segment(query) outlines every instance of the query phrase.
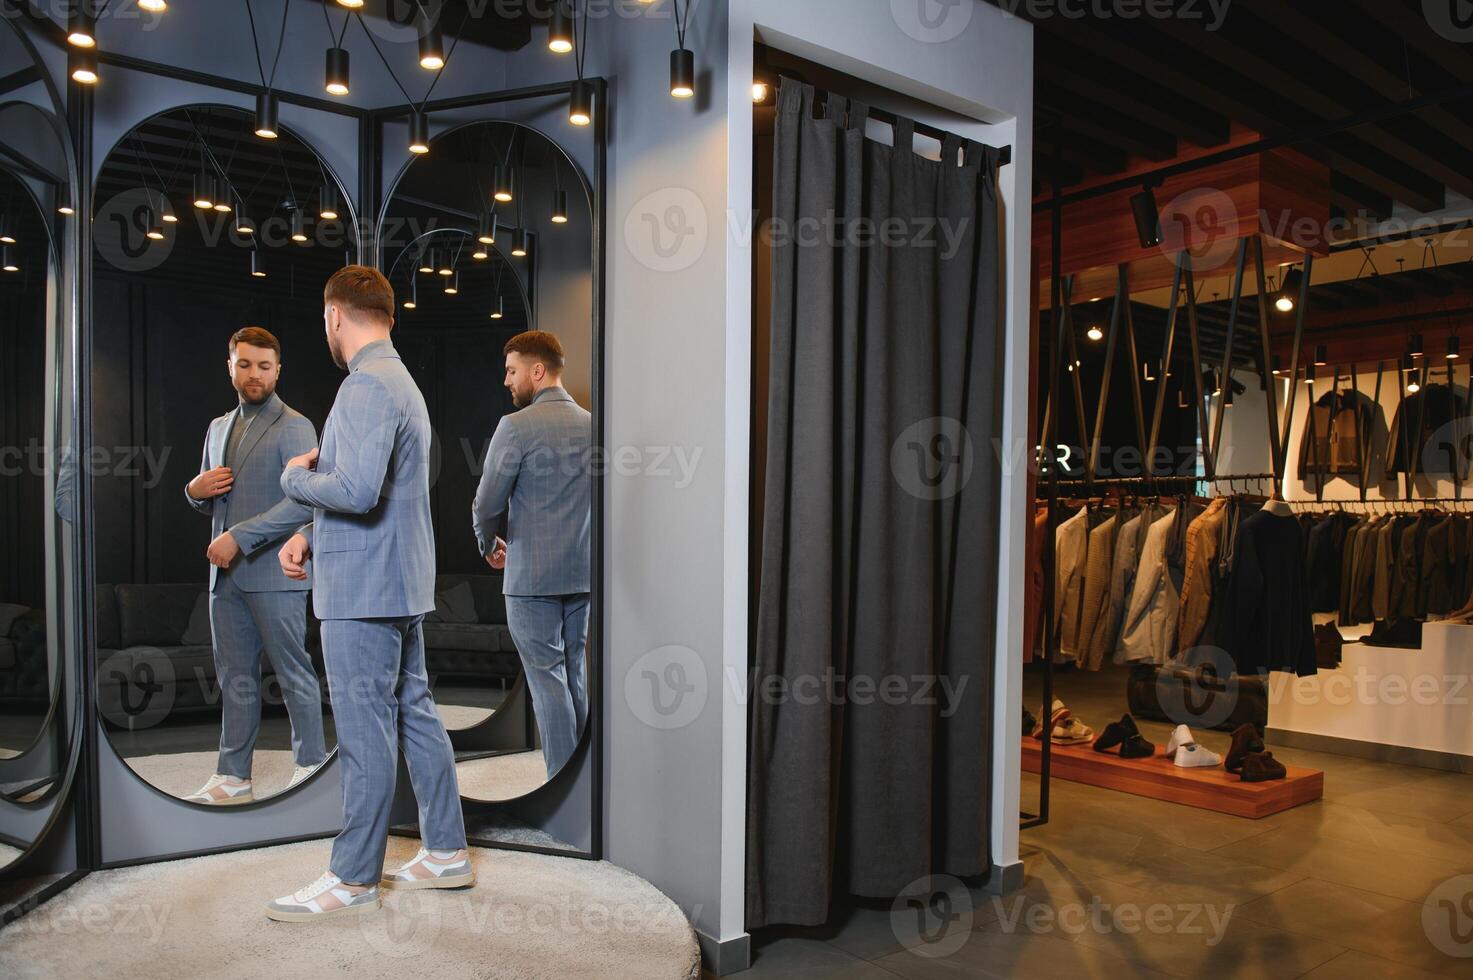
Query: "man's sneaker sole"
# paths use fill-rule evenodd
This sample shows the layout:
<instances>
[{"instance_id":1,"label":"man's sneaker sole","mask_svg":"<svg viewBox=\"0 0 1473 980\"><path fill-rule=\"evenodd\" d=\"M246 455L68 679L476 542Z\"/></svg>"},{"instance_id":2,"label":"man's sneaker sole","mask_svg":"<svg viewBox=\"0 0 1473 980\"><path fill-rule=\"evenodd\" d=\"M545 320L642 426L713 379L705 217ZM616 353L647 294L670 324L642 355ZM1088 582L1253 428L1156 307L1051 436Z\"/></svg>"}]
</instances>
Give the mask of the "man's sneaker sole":
<instances>
[{"instance_id":1,"label":"man's sneaker sole","mask_svg":"<svg viewBox=\"0 0 1473 980\"><path fill-rule=\"evenodd\" d=\"M218 800L187 799L186 801L200 805L215 807L240 805L255 802L253 795L245 794Z\"/></svg>"},{"instance_id":2,"label":"man's sneaker sole","mask_svg":"<svg viewBox=\"0 0 1473 980\"><path fill-rule=\"evenodd\" d=\"M337 909L321 912L283 910L267 905L266 916L274 921L290 922L315 921L371 911L380 910L382 903L381 898L376 896L373 901L348 905Z\"/></svg>"},{"instance_id":3,"label":"man's sneaker sole","mask_svg":"<svg viewBox=\"0 0 1473 980\"><path fill-rule=\"evenodd\" d=\"M383 879L380 884L381 888L402 891L426 889L452 889L470 887L475 883L475 871L469 871L462 874L450 875L440 877L408 880Z\"/></svg>"}]
</instances>

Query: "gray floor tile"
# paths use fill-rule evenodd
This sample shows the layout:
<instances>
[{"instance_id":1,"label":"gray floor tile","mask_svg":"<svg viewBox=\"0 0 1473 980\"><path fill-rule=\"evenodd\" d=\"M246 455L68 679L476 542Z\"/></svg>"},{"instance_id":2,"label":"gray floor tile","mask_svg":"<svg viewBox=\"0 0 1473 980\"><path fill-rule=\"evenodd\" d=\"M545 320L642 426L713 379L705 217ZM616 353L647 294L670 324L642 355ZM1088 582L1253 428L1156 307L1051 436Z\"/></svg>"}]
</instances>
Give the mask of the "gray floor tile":
<instances>
[{"instance_id":1,"label":"gray floor tile","mask_svg":"<svg viewBox=\"0 0 1473 980\"><path fill-rule=\"evenodd\" d=\"M1402 851L1389 853L1361 844L1323 837L1314 831L1288 827L1221 848L1212 853L1243 862L1258 864L1409 901L1420 902L1432 889L1452 875L1473 871L1473 849L1459 862Z\"/></svg>"},{"instance_id":2,"label":"gray floor tile","mask_svg":"<svg viewBox=\"0 0 1473 980\"><path fill-rule=\"evenodd\" d=\"M1353 950L1348 950L1336 958L1304 975L1303 980L1365 980L1370 977L1379 980L1438 980L1440 975L1428 972L1408 965L1386 960ZM1466 976L1466 968L1462 975Z\"/></svg>"},{"instance_id":3,"label":"gray floor tile","mask_svg":"<svg viewBox=\"0 0 1473 980\"><path fill-rule=\"evenodd\" d=\"M1088 947L1057 937L976 931L961 949L946 957L928 958L909 951L891 955L875 962L893 973L912 980L940 980L944 978L977 977L1018 978L1022 977L1065 978L1072 980L1114 980L1127 975L1151 980L1168 975L1148 970L1141 970L1107 950Z\"/></svg>"},{"instance_id":4,"label":"gray floor tile","mask_svg":"<svg viewBox=\"0 0 1473 980\"><path fill-rule=\"evenodd\" d=\"M754 950L752 967L740 976L754 980L787 980L791 978L840 978L848 980L893 980L893 975L882 969L819 940L785 937L762 943Z\"/></svg>"}]
</instances>

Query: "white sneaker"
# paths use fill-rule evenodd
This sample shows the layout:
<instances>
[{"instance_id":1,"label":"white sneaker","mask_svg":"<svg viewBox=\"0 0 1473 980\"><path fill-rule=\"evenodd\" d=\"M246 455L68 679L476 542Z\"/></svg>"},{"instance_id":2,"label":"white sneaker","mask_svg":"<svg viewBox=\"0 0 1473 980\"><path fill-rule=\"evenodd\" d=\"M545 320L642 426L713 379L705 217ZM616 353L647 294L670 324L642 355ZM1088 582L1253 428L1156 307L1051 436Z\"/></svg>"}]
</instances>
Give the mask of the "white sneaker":
<instances>
[{"instance_id":1,"label":"white sneaker","mask_svg":"<svg viewBox=\"0 0 1473 980\"><path fill-rule=\"evenodd\" d=\"M464 848L453 852L442 851L434 852L421 848L413 859L394 871L385 873L381 882L382 887L401 890L467 887L474 884L475 876L470 864L468 853Z\"/></svg>"},{"instance_id":2,"label":"white sneaker","mask_svg":"<svg viewBox=\"0 0 1473 980\"><path fill-rule=\"evenodd\" d=\"M378 886L370 886L364 891L353 893L333 872L325 872L312 884L290 895L277 898L266 905L266 916L277 921L308 921L375 910L382 906Z\"/></svg>"},{"instance_id":3,"label":"white sneaker","mask_svg":"<svg viewBox=\"0 0 1473 980\"><path fill-rule=\"evenodd\" d=\"M1174 758L1174 764L1179 767L1187 768L1200 767L1215 767L1221 765L1222 757L1218 754L1193 742L1178 746Z\"/></svg>"},{"instance_id":4,"label":"white sneaker","mask_svg":"<svg viewBox=\"0 0 1473 980\"><path fill-rule=\"evenodd\" d=\"M307 778L323 765L322 762L312 766L295 766L287 788L290 789Z\"/></svg>"},{"instance_id":5,"label":"white sneaker","mask_svg":"<svg viewBox=\"0 0 1473 980\"><path fill-rule=\"evenodd\" d=\"M199 791L185 798L186 801L215 806L228 806L254 802L251 781L215 773Z\"/></svg>"},{"instance_id":6,"label":"white sneaker","mask_svg":"<svg viewBox=\"0 0 1473 980\"><path fill-rule=\"evenodd\" d=\"M1175 757L1178 747L1188 744L1195 744L1195 738L1186 724L1179 724L1173 731L1167 743L1164 753L1169 757Z\"/></svg>"}]
</instances>

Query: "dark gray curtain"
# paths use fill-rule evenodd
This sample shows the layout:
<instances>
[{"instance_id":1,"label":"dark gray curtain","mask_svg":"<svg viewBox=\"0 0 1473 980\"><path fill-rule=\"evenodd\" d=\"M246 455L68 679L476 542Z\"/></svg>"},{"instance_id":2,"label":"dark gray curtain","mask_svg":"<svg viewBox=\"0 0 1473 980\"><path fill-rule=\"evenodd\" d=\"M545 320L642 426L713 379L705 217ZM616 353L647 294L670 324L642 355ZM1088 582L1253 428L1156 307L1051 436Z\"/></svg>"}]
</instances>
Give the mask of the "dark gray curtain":
<instances>
[{"instance_id":1,"label":"dark gray curtain","mask_svg":"<svg viewBox=\"0 0 1473 980\"><path fill-rule=\"evenodd\" d=\"M994 442L1001 416L1002 335L995 150L949 136L939 163L912 152L913 122L897 122L893 147L863 137L867 107L831 97L816 107L813 88L783 81L777 110L769 417L749 755L747 926L823 923L834 891L888 898L927 874L979 875L989 870L990 726L996 592L998 484Z\"/></svg>"}]
</instances>

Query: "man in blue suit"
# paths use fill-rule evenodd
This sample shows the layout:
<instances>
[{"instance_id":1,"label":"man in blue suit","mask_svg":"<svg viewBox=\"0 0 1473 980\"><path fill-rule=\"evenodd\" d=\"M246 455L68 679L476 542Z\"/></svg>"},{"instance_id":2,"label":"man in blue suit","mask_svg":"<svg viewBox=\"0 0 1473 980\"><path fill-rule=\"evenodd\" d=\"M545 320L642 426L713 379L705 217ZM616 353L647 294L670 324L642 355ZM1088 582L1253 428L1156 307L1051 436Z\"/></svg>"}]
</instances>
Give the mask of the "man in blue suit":
<instances>
[{"instance_id":1,"label":"man in blue suit","mask_svg":"<svg viewBox=\"0 0 1473 980\"><path fill-rule=\"evenodd\" d=\"M509 626L523 664L541 739L548 779L557 773L575 750L588 711L585 656L590 587L591 475L588 468L592 434L590 413L578 405L560 383L566 357L558 339L548 332L531 331L516 335L505 345L506 369L504 382L519 410L502 417L493 435L473 506L473 524L481 552L493 568L505 568L504 588ZM508 529L504 540L493 529L504 521Z\"/></svg>"},{"instance_id":2,"label":"man in blue suit","mask_svg":"<svg viewBox=\"0 0 1473 980\"><path fill-rule=\"evenodd\" d=\"M429 690L422 631L424 614L434 609L435 551L428 486L432 433L424 399L390 340L396 303L391 285L377 269L350 265L333 274L324 290L324 325L333 362L348 371L322 432L322 447L289 460L280 480L287 497L313 509L313 520L279 550L280 565L287 576L305 582L309 557L315 562L314 611L322 623L322 640L342 766L343 828L334 842L329 870L302 890L267 903L267 916L282 921L306 921L379 908L379 888L455 888L472 884L452 748ZM418 805L422 847L413 860L387 875L382 870L401 742Z\"/></svg>"},{"instance_id":3,"label":"man in blue suit","mask_svg":"<svg viewBox=\"0 0 1473 980\"><path fill-rule=\"evenodd\" d=\"M263 651L271 657L291 722L295 768L289 785L295 785L325 761L325 747L319 682L305 646L308 580L291 580L283 574L271 545L280 543L310 517L308 509L284 497L279 480L287 460L317 446L316 432L310 421L286 405L275 392L281 373L280 344L272 334L261 327L245 327L229 338L228 374L238 394L238 407L211 421L205 442L200 473L184 488L188 505L212 519L212 539L206 553L209 563L209 610L217 677L221 690L222 720L217 771L189 800L209 805L234 805L252 801L252 759L261 716L261 662Z\"/></svg>"}]
</instances>

